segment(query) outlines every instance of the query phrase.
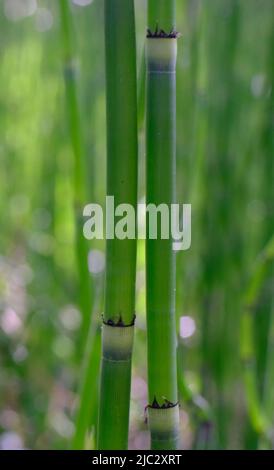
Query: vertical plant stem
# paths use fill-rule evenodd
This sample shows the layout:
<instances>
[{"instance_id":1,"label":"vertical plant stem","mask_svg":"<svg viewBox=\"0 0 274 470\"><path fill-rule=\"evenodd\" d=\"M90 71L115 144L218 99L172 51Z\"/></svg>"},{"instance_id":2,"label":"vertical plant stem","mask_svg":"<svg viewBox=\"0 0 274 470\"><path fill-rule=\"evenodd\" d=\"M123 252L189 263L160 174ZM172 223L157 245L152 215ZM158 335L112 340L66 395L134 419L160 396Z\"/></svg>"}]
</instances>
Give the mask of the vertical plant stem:
<instances>
[{"instance_id":1,"label":"vertical plant stem","mask_svg":"<svg viewBox=\"0 0 274 470\"><path fill-rule=\"evenodd\" d=\"M172 239L161 239L158 225L157 230L157 240L150 239L147 232L146 258L147 268L147 324L148 346L148 376L149 398L148 414L152 449L177 449L179 438L179 408L177 400L176 339L175 303L175 255L172 249ZM175 73L177 49L177 38L175 33L161 38L157 31L165 30L168 34L175 26L175 1L157 0L149 0L148 5L148 25L150 30L147 40L147 204L170 204L175 202L176 149L176 77Z\"/></svg>"},{"instance_id":2,"label":"vertical plant stem","mask_svg":"<svg viewBox=\"0 0 274 470\"><path fill-rule=\"evenodd\" d=\"M73 183L74 199L75 221L76 254L78 271L79 285L79 304L82 314L82 326L79 351L83 352L89 329L92 308L91 279L88 269L88 246L82 232L82 214L83 208L86 203L86 188L84 164L84 145L81 128L80 113L77 91L76 77L77 73L75 65L70 17L69 4L68 0L59 0L60 12L60 17L62 33L62 40L64 67L64 77L68 118L71 144L74 159L73 166L73 171L74 179Z\"/></svg>"},{"instance_id":3,"label":"vertical plant stem","mask_svg":"<svg viewBox=\"0 0 274 470\"><path fill-rule=\"evenodd\" d=\"M81 383L79 388L80 402L76 414L75 433L73 439L73 448L78 449L83 449L85 445L86 434L89 427L92 411L95 406L97 396L95 375L98 370L98 339L95 332L95 325L92 325L91 319L92 315L92 287L91 278L88 268L88 246L87 241L83 238L82 227L82 214L83 208L87 201L86 196L85 166L84 157L85 155L81 124L79 104L77 92L77 71L75 65L69 5L69 1L65 0L59 0L64 62L64 77L68 118L72 152L74 159L73 170L74 178L73 182L75 223L76 255L78 272L79 292L79 304L82 315L82 326L80 338L80 347L78 348L80 357L85 354L84 372L81 378Z\"/></svg>"},{"instance_id":4,"label":"vertical plant stem","mask_svg":"<svg viewBox=\"0 0 274 470\"><path fill-rule=\"evenodd\" d=\"M247 405L247 409L251 426L256 436L256 446L260 438L266 439L269 432L269 410L264 409L264 404L259 392L256 364L257 357L256 350L256 345L254 339L254 313L260 300L262 293L267 281L271 275L273 269L274 249L274 235L272 237L258 257L253 269L244 297L244 308L241 319L241 354L243 373L243 378ZM273 401L271 396L271 403Z\"/></svg>"},{"instance_id":5,"label":"vertical plant stem","mask_svg":"<svg viewBox=\"0 0 274 470\"><path fill-rule=\"evenodd\" d=\"M208 96L208 103L206 107L206 156L203 171L203 184L206 195L201 206L201 233L205 232L209 235L200 239L202 284L204 289L201 314L202 318L202 371L203 393L210 402L214 403L216 424L209 447L226 449L230 436L230 426L233 419L232 402L227 393L233 370L237 367L239 341L234 331L239 331L239 301L241 294L235 283L235 277L242 270L241 252L240 247L242 243L241 232L239 228L241 221L236 217L238 211L231 208L238 207L239 201L235 202L236 166L230 157L236 122L239 117L236 97L238 92L235 71L240 24L240 1L230 0L227 18L223 14L227 1L212 0L203 2L203 9L206 20L205 36L207 71L206 85ZM244 200L246 187L242 186L242 200ZM213 203L215 210L208 209ZM216 226L220 227L219 231L214 230ZM231 249L232 239L235 247ZM223 101L220 96L226 97Z\"/></svg>"},{"instance_id":6,"label":"vertical plant stem","mask_svg":"<svg viewBox=\"0 0 274 470\"><path fill-rule=\"evenodd\" d=\"M98 375L100 359L100 334L96 330L96 325L91 324L90 332L89 334L86 355L85 354L86 359L84 364L81 385L79 393L80 403L77 411L75 427L75 432L72 443L73 449L78 450L84 449L85 447L87 432L91 424L92 418L95 413L95 408L97 403L98 385L97 375Z\"/></svg>"},{"instance_id":7,"label":"vertical plant stem","mask_svg":"<svg viewBox=\"0 0 274 470\"><path fill-rule=\"evenodd\" d=\"M267 80L270 90L268 101L265 105L264 112L262 135L262 145L261 143L262 153L265 157L264 180L264 198L268 216L265 222L265 233L264 235L266 239L273 237L274 231L274 220L273 216L274 198L274 189L273 185L274 171L274 164L273 160L274 148L274 127L273 123L274 103L274 59L273 55L274 39L274 10L272 7L272 14L267 63ZM265 362L264 379L264 387L262 399L264 408L266 411L267 415L271 416L273 408L274 400L273 396L274 370L273 362L274 342L274 290L273 286L274 272L274 263L272 259L270 271L265 290L264 300L269 317L269 327L267 333L267 349Z\"/></svg>"},{"instance_id":8,"label":"vertical plant stem","mask_svg":"<svg viewBox=\"0 0 274 470\"><path fill-rule=\"evenodd\" d=\"M136 239L118 239L115 234L114 239L107 239L106 256L106 276L104 321L102 331L102 352L98 439L98 449L126 449L128 437L129 407L129 401L131 377L131 360L134 330L134 321L136 254ZM136 57L134 5L133 0L105 0L105 37L106 59L107 113L107 196L114 196L114 210L119 204L128 203L136 210L137 200L137 102Z\"/></svg>"}]
</instances>

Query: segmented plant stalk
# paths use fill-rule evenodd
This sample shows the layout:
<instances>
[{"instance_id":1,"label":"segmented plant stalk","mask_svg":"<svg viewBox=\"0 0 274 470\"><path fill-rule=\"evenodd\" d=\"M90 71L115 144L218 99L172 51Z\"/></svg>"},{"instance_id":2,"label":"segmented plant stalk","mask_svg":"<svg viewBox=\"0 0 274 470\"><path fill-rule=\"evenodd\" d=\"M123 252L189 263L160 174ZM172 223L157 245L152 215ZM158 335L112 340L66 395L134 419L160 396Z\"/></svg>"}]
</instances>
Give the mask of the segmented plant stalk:
<instances>
[{"instance_id":1,"label":"segmented plant stalk","mask_svg":"<svg viewBox=\"0 0 274 470\"><path fill-rule=\"evenodd\" d=\"M136 263L136 238L118 239L115 234L114 239L107 239L106 257L105 311L103 315L101 376L98 439L98 449L126 449L128 438L129 406L131 375L131 360L134 330L135 279ZM129 203L135 210L137 203L137 104L136 59L134 0L105 0L105 37L106 59L107 113L107 196L114 196L114 209L120 204ZM113 228L107 220L107 238ZM110 206L106 205L107 219Z\"/></svg>"},{"instance_id":2,"label":"segmented plant stalk","mask_svg":"<svg viewBox=\"0 0 274 470\"><path fill-rule=\"evenodd\" d=\"M90 323L92 306L91 278L88 269L88 247L87 242L83 236L83 225L82 214L84 205L87 203L86 196L86 188L84 164L84 146L81 128L79 104L77 93L76 77L77 73L75 65L70 17L69 4L68 0L59 0L60 14L60 18L62 34L62 42L64 66L64 77L68 120L70 136L70 141L74 160L73 163L73 172L74 178L73 182L75 221L76 254L78 271L79 285L79 304L82 314L82 330L80 349L79 347L80 354L84 350Z\"/></svg>"},{"instance_id":3,"label":"segmented plant stalk","mask_svg":"<svg viewBox=\"0 0 274 470\"><path fill-rule=\"evenodd\" d=\"M176 449L179 444L179 407L177 401L176 340L175 299L175 257L172 247L172 239L160 239L160 224L157 225L158 239L150 239L147 232L146 258L147 268L147 323L148 345L148 379L149 395L148 418L151 435L151 449ZM175 26L175 0L148 0L148 14L147 67L147 204L170 204L175 202L175 185L176 163L175 153L176 135L176 75L177 35L174 30Z\"/></svg>"}]
</instances>

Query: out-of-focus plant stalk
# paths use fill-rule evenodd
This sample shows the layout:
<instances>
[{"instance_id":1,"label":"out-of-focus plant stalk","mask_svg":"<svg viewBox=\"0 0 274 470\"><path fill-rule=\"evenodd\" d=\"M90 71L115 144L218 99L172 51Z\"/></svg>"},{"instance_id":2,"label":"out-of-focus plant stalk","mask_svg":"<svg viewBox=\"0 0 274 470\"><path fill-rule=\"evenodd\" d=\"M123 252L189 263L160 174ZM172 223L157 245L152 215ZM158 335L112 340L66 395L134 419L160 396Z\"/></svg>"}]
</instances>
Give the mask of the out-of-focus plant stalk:
<instances>
[{"instance_id":1,"label":"out-of-focus plant stalk","mask_svg":"<svg viewBox=\"0 0 274 470\"><path fill-rule=\"evenodd\" d=\"M73 163L73 183L75 222L76 256L78 269L79 291L79 304L82 314L82 322L80 342L81 342L79 350L83 353L88 333L91 319L92 305L92 287L91 278L88 268L88 245L83 235L83 225L82 214L84 205L87 203L86 197L85 164L85 153L81 125L79 103L77 93L77 71L75 65L69 6L68 0L59 0L61 28L62 32L62 41L64 68L64 79L66 96L67 112L69 127L70 142L74 160Z\"/></svg>"},{"instance_id":2,"label":"out-of-focus plant stalk","mask_svg":"<svg viewBox=\"0 0 274 470\"><path fill-rule=\"evenodd\" d=\"M92 325L92 282L88 267L88 242L84 239L82 231L83 227L82 214L83 208L87 201L87 192L85 176L85 151L82 130L77 85L77 71L74 56L74 52L69 4L68 0L59 0L64 68L64 78L70 141L73 157L73 186L75 221L76 256L78 271L79 293L79 304L82 315L79 354L81 358L85 356L83 363L83 373L81 377L80 392L80 398L76 413L75 431L72 444L75 449L85 449L86 436L97 399L97 377L99 360L98 353L99 349L98 338L96 334L96 325Z\"/></svg>"}]
</instances>

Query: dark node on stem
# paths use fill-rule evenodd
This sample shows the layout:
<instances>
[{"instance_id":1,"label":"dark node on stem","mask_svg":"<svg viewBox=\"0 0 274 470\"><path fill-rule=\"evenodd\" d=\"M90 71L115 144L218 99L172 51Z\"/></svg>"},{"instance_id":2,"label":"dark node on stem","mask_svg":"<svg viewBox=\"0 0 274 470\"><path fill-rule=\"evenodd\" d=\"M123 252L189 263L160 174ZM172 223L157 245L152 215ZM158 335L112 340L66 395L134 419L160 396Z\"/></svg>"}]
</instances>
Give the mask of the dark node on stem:
<instances>
[{"instance_id":1,"label":"dark node on stem","mask_svg":"<svg viewBox=\"0 0 274 470\"><path fill-rule=\"evenodd\" d=\"M164 404L162 405L159 404L156 398L156 396L154 396L154 399L151 405L147 405L145 408L144 412L145 418L145 424L146 424L148 420L147 415L147 411L149 408L152 409L161 409L161 410L173 408L179 405L179 402L173 403L166 399L164 399Z\"/></svg>"},{"instance_id":2,"label":"dark node on stem","mask_svg":"<svg viewBox=\"0 0 274 470\"><path fill-rule=\"evenodd\" d=\"M163 405L160 405L157 400L155 395L154 398L154 399L151 405L147 405L145 409L146 411L148 408L159 409L166 409L175 407L180 404L179 403L179 402L174 403L166 399L164 399L164 401Z\"/></svg>"},{"instance_id":3,"label":"dark node on stem","mask_svg":"<svg viewBox=\"0 0 274 470\"><path fill-rule=\"evenodd\" d=\"M104 324L113 327L118 327L123 328L130 327L134 326L136 317L136 315L134 314L132 322L129 324L125 324L123 320L121 314L119 317L118 321L116 321L116 322L111 319L105 320L103 316L102 315L103 323Z\"/></svg>"},{"instance_id":4,"label":"dark node on stem","mask_svg":"<svg viewBox=\"0 0 274 470\"><path fill-rule=\"evenodd\" d=\"M152 403L151 407L156 408L160 408L160 406L158 402L157 401L156 396L154 396L154 399Z\"/></svg>"},{"instance_id":5,"label":"dark node on stem","mask_svg":"<svg viewBox=\"0 0 274 470\"><path fill-rule=\"evenodd\" d=\"M159 29L157 23L155 31L151 31L150 29L147 29L147 38L158 39L158 38L169 39L176 39L181 36L180 35L176 30L172 28L170 32L166 33L163 29Z\"/></svg>"}]
</instances>

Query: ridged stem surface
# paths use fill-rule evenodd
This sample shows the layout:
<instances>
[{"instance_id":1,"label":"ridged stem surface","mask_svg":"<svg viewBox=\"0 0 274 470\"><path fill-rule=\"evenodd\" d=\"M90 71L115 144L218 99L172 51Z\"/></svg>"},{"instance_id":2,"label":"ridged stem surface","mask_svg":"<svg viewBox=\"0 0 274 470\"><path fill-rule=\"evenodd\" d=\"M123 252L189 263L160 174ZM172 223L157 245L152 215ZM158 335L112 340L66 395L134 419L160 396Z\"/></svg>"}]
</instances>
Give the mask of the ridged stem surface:
<instances>
[{"instance_id":1,"label":"ridged stem surface","mask_svg":"<svg viewBox=\"0 0 274 470\"><path fill-rule=\"evenodd\" d=\"M127 449L131 372L131 359L133 340L134 324L136 261L136 238L119 239L115 234L114 239L108 239L106 249L106 267L105 300L102 351L98 443L98 449ZM134 0L105 0L105 33L107 112L107 195L113 197L113 211L120 204L130 204L135 210L137 202L137 104L136 59ZM107 231L113 230L107 222ZM122 220L120 216L116 221Z\"/></svg>"},{"instance_id":2,"label":"ridged stem surface","mask_svg":"<svg viewBox=\"0 0 274 470\"><path fill-rule=\"evenodd\" d=\"M147 231L146 257L147 279L147 324L148 346L148 373L149 405L148 412L152 449L177 449L179 439L179 408L177 402L176 338L175 303L175 254L172 249L172 238L161 239L160 232L160 222L158 217L157 234L157 239L149 239ZM176 165L175 149L176 143L176 68L177 38L147 38L147 183L147 204L153 204L158 205L163 203L169 205L175 202L175 187ZM168 33L175 27L175 1L148 1L148 24L151 32L163 30ZM147 228L150 220L147 216Z\"/></svg>"}]
</instances>

